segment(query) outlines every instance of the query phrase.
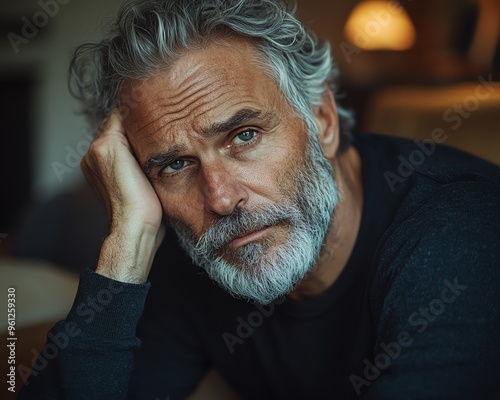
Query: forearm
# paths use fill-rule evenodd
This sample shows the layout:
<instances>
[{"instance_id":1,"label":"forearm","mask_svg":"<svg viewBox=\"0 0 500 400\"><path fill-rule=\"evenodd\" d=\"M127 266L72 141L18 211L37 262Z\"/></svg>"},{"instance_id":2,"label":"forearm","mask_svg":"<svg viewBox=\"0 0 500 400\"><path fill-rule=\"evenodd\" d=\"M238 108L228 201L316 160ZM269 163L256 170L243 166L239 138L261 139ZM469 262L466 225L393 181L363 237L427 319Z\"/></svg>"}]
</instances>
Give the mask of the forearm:
<instances>
[{"instance_id":1,"label":"forearm","mask_svg":"<svg viewBox=\"0 0 500 400\"><path fill-rule=\"evenodd\" d=\"M26 380L19 399L90 398L94 399L105 398L117 399L126 397L128 383L133 367L133 350L139 347L140 343L135 334L137 324L142 313L146 296L149 289L149 284L138 285L118 282L99 275L89 270L82 274L79 289L73 306L66 320L58 323L49 333L47 343L34 367L31 376Z\"/></svg>"}]
</instances>

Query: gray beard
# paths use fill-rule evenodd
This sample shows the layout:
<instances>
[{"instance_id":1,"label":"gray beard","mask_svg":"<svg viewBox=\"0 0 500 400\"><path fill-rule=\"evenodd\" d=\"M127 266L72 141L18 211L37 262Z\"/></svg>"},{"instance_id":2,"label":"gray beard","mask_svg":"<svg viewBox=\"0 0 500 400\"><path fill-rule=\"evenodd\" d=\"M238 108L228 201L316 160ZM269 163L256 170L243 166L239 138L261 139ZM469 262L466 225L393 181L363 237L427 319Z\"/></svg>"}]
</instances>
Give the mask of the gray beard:
<instances>
[{"instance_id":1,"label":"gray beard","mask_svg":"<svg viewBox=\"0 0 500 400\"><path fill-rule=\"evenodd\" d=\"M316 263L321 253L321 249L333 216L333 212L340 199L330 163L324 156L317 139L309 137L303 166L291 176L295 193L282 193L289 201L284 203L261 207L250 210L238 208L230 215L219 217L198 240L189 227L179 221L170 221L178 236L181 245L197 265L205 269L210 278L235 297L256 301L261 304L268 304L291 292L297 284L303 279ZM228 251L226 246L231 240L245 232L258 230L268 226L278 226L286 228L287 238L283 244L273 244L269 238L242 246L234 250Z\"/></svg>"}]
</instances>

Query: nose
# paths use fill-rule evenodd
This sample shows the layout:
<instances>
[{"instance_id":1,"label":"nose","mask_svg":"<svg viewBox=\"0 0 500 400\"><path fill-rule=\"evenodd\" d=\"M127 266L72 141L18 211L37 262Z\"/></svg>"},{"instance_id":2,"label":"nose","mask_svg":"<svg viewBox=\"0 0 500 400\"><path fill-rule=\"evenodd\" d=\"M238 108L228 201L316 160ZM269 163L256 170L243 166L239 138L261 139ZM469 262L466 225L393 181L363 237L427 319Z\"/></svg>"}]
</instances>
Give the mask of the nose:
<instances>
[{"instance_id":1,"label":"nose","mask_svg":"<svg viewBox=\"0 0 500 400\"><path fill-rule=\"evenodd\" d=\"M245 204L248 200L248 193L240 179L239 180L236 173L231 173L231 170L220 165L205 166L203 174L204 179L203 186L205 208L209 211L221 215L230 215L236 208Z\"/></svg>"}]
</instances>

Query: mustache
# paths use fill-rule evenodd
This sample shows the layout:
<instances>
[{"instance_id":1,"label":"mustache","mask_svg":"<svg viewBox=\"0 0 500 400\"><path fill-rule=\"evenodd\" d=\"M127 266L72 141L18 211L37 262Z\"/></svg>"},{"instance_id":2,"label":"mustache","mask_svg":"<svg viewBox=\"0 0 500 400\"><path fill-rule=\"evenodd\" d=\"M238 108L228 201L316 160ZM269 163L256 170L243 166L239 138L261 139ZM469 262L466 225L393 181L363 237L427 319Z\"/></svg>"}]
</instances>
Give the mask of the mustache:
<instances>
[{"instance_id":1,"label":"mustache","mask_svg":"<svg viewBox=\"0 0 500 400\"><path fill-rule=\"evenodd\" d=\"M265 207L260 206L250 210L240 208L228 215L219 217L195 243L195 251L198 253L217 253L233 240L244 235L270 226L281 225L289 226L295 224L303 218L298 208L294 206L273 204Z\"/></svg>"}]
</instances>

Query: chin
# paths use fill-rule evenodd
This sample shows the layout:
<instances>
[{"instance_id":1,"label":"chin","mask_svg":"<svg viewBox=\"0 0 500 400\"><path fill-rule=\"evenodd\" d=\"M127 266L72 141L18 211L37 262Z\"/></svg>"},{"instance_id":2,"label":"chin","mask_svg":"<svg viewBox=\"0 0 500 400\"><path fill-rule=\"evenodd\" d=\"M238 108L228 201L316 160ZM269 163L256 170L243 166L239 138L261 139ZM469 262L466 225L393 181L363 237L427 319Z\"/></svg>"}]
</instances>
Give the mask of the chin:
<instances>
[{"instance_id":1,"label":"chin","mask_svg":"<svg viewBox=\"0 0 500 400\"><path fill-rule=\"evenodd\" d=\"M202 266L208 274L217 284L236 298L254 301L261 304L268 304L289 294L308 273L314 264L315 257L309 251L302 251L295 246L293 242L286 245L275 246L271 247L260 242L252 243L238 248L236 252L231 252L230 258L226 252L223 257ZM308 249L307 243L303 243L302 250Z\"/></svg>"}]
</instances>

